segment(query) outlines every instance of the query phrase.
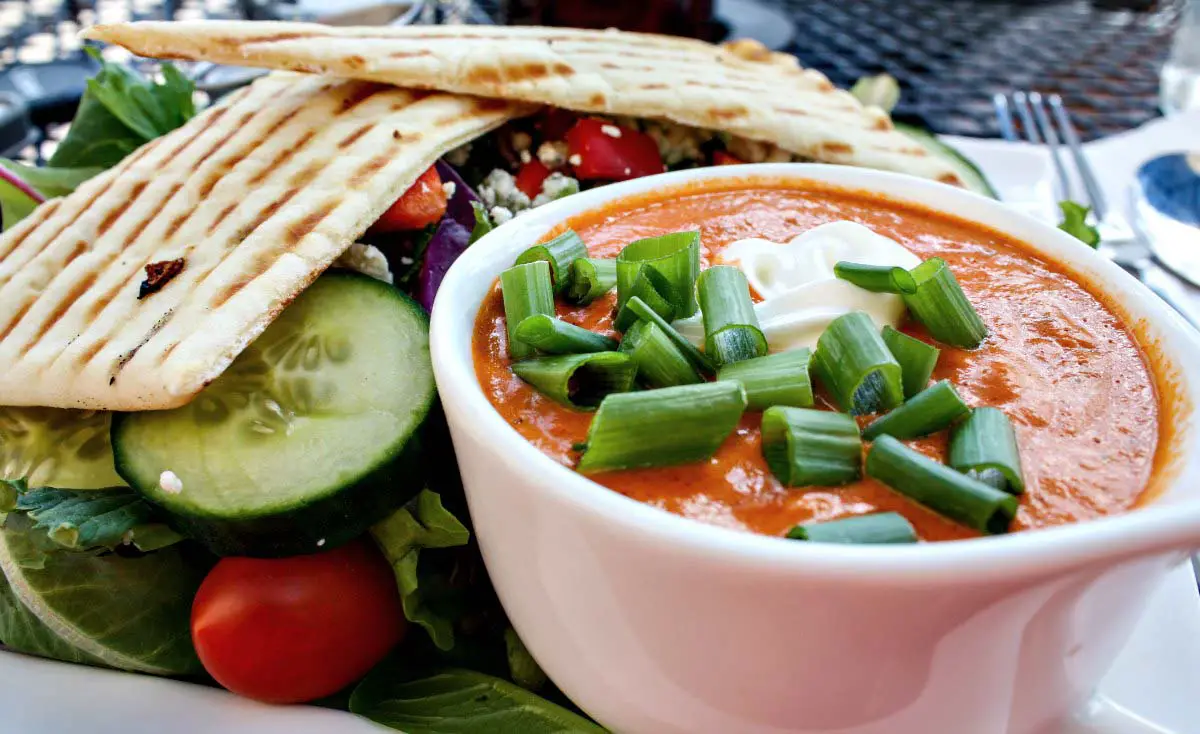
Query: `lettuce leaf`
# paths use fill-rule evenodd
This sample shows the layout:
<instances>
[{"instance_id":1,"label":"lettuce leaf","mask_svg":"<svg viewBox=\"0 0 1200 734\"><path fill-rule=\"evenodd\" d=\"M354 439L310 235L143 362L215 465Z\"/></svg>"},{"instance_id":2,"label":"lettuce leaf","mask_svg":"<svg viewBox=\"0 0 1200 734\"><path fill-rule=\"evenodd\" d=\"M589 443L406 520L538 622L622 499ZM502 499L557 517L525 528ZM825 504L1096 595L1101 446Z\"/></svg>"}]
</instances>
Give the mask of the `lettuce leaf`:
<instances>
[{"instance_id":1,"label":"lettuce leaf","mask_svg":"<svg viewBox=\"0 0 1200 734\"><path fill-rule=\"evenodd\" d=\"M207 568L185 557L179 545L136 558L112 553L57 553L46 536L35 529L31 520L22 513L10 513L4 520L0 536L0 641L18 651L74 662L83 662L151 674L175 675L199 672L201 667L191 643L189 623L191 603Z\"/></svg>"},{"instance_id":2,"label":"lettuce leaf","mask_svg":"<svg viewBox=\"0 0 1200 734\"><path fill-rule=\"evenodd\" d=\"M505 680L469 670L446 668L416 676L386 663L369 674L355 689L350 699L350 711L383 725L411 734L463 734L507 732L526 734L554 734L573 732L602 734L605 730L593 722Z\"/></svg>"},{"instance_id":3,"label":"lettuce leaf","mask_svg":"<svg viewBox=\"0 0 1200 734\"><path fill-rule=\"evenodd\" d=\"M31 166L0 157L0 166L18 177L48 199L66 195L72 192L81 184L104 170L98 167L76 168L56 168Z\"/></svg>"},{"instance_id":4,"label":"lettuce leaf","mask_svg":"<svg viewBox=\"0 0 1200 734\"><path fill-rule=\"evenodd\" d=\"M530 653L514 628L510 627L505 632L504 636L510 676L515 683L528 690L536 691L543 687L548 681L548 677Z\"/></svg>"},{"instance_id":5,"label":"lettuce leaf","mask_svg":"<svg viewBox=\"0 0 1200 734\"><path fill-rule=\"evenodd\" d=\"M1097 228L1087 223L1087 217L1091 209L1078 203L1069 200L1058 202L1064 219L1057 227L1093 248L1098 247L1101 238Z\"/></svg>"},{"instance_id":6,"label":"lettuce leaf","mask_svg":"<svg viewBox=\"0 0 1200 734\"><path fill-rule=\"evenodd\" d=\"M8 511L23 513L34 523L30 529L44 531L47 537L61 548L72 550L114 549L121 545L131 545L144 552L160 549L182 540L181 536L160 522L155 508L132 490L125 488L90 490L71 490L46 487L29 490L17 483L5 482L16 494Z\"/></svg>"},{"instance_id":7,"label":"lettuce leaf","mask_svg":"<svg viewBox=\"0 0 1200 734\"><path fill-rule=\"evenodd\" d=\"M8 230L35 209L41 203L23 189L4 177L0 177L0 219L4 230Z\"/></svg>"},{"instance_id":8,"label":"lettuce leaf","mask_svg":"<svg viewBox=\"0 0 1200 734\"><path fill-rule=\"evenodd\" d=\"M390 516L371 528L371 534L393 568L399 589L405 615L408 620L423 627L439 650L450 650L454 645L453 620L436 601L441 585L420 571L418 563L422 549L448 548L466 545L470 537L469 531L452 513L445 509L438 494L429 490L423 491Z\"/></svg>"}]
</instances>

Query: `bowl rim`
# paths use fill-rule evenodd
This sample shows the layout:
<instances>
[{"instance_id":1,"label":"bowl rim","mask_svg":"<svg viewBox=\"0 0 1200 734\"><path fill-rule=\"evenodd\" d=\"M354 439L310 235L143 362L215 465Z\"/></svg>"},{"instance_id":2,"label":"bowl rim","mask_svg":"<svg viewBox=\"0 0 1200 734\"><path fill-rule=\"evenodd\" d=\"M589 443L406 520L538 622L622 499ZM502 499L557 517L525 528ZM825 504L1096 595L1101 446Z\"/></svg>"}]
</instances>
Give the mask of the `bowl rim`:
<instances>
[{"instance_id":1,"label":"bowl rim","mask_svg":"<svg viewBox=\"0 0 1200 734\"><path fill-rule=\"evenodd\" d=\"M602 186L538 207L493 230L470 248L448 269L431 314L430 346L438 387L448 415L457 411L473 419L451 424L458 451L485 451L529 475L536 474L554 501L570 504L631 531L651 535L676 550L717 561L769 564L781 569L801 568L808 574L854 575L861 579L897 581L932 574L994 579L1164 550L1200 548L1200 497L1180 502L1155 501L1128 513L1054 527L962 541L887 547L797 543L786 539L711 525L644 504L594 482L545 455L510 426L492 406L477 379L471 353L473 327L481 302L507 261L566 219L617 201L664 188L684 187L695 182L744 180L747 184L807 181L869 193L939 211L1001 231L1025 243L1033 253L1061 262L1071 256L1070 273L1121 307L1119 317L1127 326L1133 318L1144 331L1138 342L1155 341L1157 357L1177 374L1175 390L1186 400L1169 447L1186 451L1184 458L1171 466L1167 489L1185 483L1200 485L1200 433L1195 426L1200 397L1200 379L1190 378L1182 365L1200 363L1200 335L1139 281L1070 235L996 201L949 185L897 173L826 164L774 163L683 170Z\"/></svg>"}]
</instances>

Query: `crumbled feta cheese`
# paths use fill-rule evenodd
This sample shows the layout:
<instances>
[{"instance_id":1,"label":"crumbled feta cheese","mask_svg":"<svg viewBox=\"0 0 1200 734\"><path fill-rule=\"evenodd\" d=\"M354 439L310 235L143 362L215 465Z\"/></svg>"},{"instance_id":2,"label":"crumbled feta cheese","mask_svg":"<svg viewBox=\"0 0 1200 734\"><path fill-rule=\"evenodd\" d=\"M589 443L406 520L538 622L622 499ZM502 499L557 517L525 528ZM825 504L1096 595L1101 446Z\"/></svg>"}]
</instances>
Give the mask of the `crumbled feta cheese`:
<instances>
[{"instance_id":1,"label":"crumbled feta cheese","mask_svg":"<svg viewBox=\"0 0 1200 734\"><path fill-rule=\"evenodd\" d=\"M413 264L414 260L413 258L406 256L400 256L400 263L404 265L409 265Z\"/></svg>"},{"instance_id":2,"label":"crumbled feta cheese","mask_svg":"<svg viewBox=\"0 0 1200 734\"><path fill-rule=\"evenodd\" d=\"M566 162L568 153L568 147L566 143L561 141L548 141L541 144L538 148L536 153L538 160L549 168L559 168Z\"/></svg>"},{"instance_id":3,"label":"crumbled feta cheese","mask_svg":"<svg viewBox=\"0 0 1200 734\"><path fill-rule=\"evenodd\" d=\"M180 494L183 490L183 482L173 471L167 470L160 473L159 486L162 491L168 494Z\"/></svg>"},{"instance_id":4,"label":"crumbled feta cheese","mask_svg":"<svg viewBox=\"0 0 1200 734\"><path fill-rule=\"evenodd\" d=\"M465 165L469 159L472 145L468 142L450 151L443 156L445 162L453 166L458 167Z\"/></svg>"},{"instance_id":5,"label":"crumbled feta cheese","mask_svg":"<svg viewBox=\"0 0 1200 734\"><path fill-rule=\"evenodd\" d=\"M444 193L447 199L451 198L455 195L457 186L455 182L451 181L443 182L442 187Z\"/></svg>"},{"instance_id":6,"label":"crumbled feta cheese","mask_svg":"<svg viewBox=\"0 0 1200 734\"><path fill-rule=\"evenodd\" d=\"M386 257L379 249L371 245L360 243L355 243L334 262L333 266L358 272L390 284L394 282Z\"/></svg>"},{"instance_id":7,"label":"crumbled feta cheese","mask_svg":"<svg viewBox=\"0 0 1200 734\"><path fill-rule=\"evenodd\" d=\"M622 132L620 128L614 125L602 125L600 129L602 133L613 138L621 138Z\"/></svg>"},{"instance_id":8,"label":"crumbled feta cheese","mask_svg":"<svg viewBox=\"0 0 1200 734\"><path fill-rule=\"evenodd\" d=\"M627 167L625 167L623 173L627 176L631 174L631 168Z\"/></svg>"},{"instance_id":9,"label":"crumbled feta cheese","mask_svg":"<svg viewBox=\"0 0 1200 734\"><path fill-rule=\"evenodd\" d=\"M568 162L573 166L578 166L582 164L582 159L580 154L573 154L568 158Z\"/></svg>"},{"instance_id":10,"label":"crumbled feta cheese","mask_svg":"<svg viewBox=\"0 0 1200 734\"><path fill-rule=\"evenodd\" d=\"M713 137L713 132L667 121L649 120L644 123L644 132L654 139L665 164L671 166L686 162L703 162L705 157L701 146Z\"/></svg>"},{"instance_id":11,"label":"crumbled feta cheese","mask_svg":"<svg viewBox=\"0 0 1200 734\"><path fill-rule=\"evenodd\" d=\"M521 131L517 131L512 134L511 141L513 149L518 152L526 152L532 147L532 136L528 133Z\"/></svg>"},{"instance_id":12,"label":"crumbled feta cheese","mask_svg":"<svg viewBox=\"0 0 1200 734\"><path fill-rule=\"evenodd\" d=\"M510 220L514 217L514 213L510 210L502 206L495 206L490 209L489 214L495 225L499 226Z\"/></svg>"},{"instance_id":13,"label":"crumbled feta cheese","mask_svg":"<svg viewBox=\"0 0 1200 734\"><path fill-rule=\"evenodd\" d=\"M320 538L315 544L319 547L323 547L326 543L326 539L324 538Z\"/></svg>"},{"instance_id":14,"label":"crumbled feta cheese","mask_svg":"<svg viewBox=\"0 0 1200 734\"><path fill-rule=\"evenodd\" d=\"M501 207L508 210L510 214L528 209L531 205L530 199L526 194L516 187L515 177L510 173L502 169L494 169L484 180L477 189L477 193L489 209L495 207Z\"/></svg>"},{"instance_id":15,"label":"crumbled feta cheese","mask_svg":"<svg viewBox=\"0 0 1200 734\"><path fill-rule=\"evenodd\" d=\"M519 151L519 158L523 164L529 164L532 160L532 155L528 149Z\"/></svg>"},{"instance_id":16,"label":"crumbled feta cheese","mask_svg":"<svg viewBox=\"0 0 1200 734\"><path fill-rule=\"evenodd\" d=\"M579 189L578 181L559 172L553 172L543 182L541 192L533 199L532 206L537 207L560 198L578 193Z\"/></svg>"}]
</instances>

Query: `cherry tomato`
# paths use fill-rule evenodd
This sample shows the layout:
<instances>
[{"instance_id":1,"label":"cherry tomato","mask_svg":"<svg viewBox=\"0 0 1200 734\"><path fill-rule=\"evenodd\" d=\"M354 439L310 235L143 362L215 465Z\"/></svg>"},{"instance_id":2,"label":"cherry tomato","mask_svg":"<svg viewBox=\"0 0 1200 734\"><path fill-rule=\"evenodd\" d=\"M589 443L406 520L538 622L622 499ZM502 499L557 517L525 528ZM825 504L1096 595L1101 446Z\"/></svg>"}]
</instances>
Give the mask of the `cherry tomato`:
<instances>
[{"instance_id":1,"label":"cherry tomato","mask_svg":"<svg viewBox=\"0 0 1200 734\"><path fill-rule=\"evenodd\" d=\"M574 168L577 177L584 180L625 180L665 172L656 141L648 135L598 120L586 118L579 120L566 136L569 153L569 161Z\"/></svg>"},{"instance_id":2,"label":"cherry tomato","mask_svg":"<svg viewBox=\"0 0 1200 734\"><path fill-rule=\"evenodd\" d=\"M444 215L447 207L447 198L439 175L435 167L429 167L400 198L388 208L369 230L374 233L382 233L421 229L430 224L434 224L440 221Z\"/></svg>"},{"instance_id":3,"label":"cherry tomato","mask_svg":"<svg viewBox=\"0 0 1200 734\"><path fill-rule=\"evenodd\" d=\"M738 165L743 164L746 162L731 154L724 151L718 150L713 153L713 165Z\"/></svg>"},{"instance_id":4,"label":"cherry tomato","mask_svg":"<svg viewBox=\"0 0 1200 734\"><path fill-rule=\"evenodd\" d=\"M565 135L574 125L578 118L576 113L560 108L545 108L536 118L535 126L543 140L555 141L564 139Z\"/></svg>"},{"instance_id":5,"label":"cherry tomato","mask_svg":"<svg viewBox=\"0 0 1200 734\"><path fill-rule=\"evenodd\" d=\"M362 540L315 555L275 559L232 557L221 559L201 584L193 604L191 619L192 639L203 666L216 681L235 693L269 703L295 703L309 701L337 692L362 677L402 639L406 627L395 579L384 557Z\"/></svg>"},{"instance_id":6,"label":"cherry tomato","mask_svg":"<svg viewBox=\"0 0 1200 734\"><path fill-rule=\"evenodd\" d=\"M515 182L516 187L524 193L531 199L535 198L541 191L544 180L550 175L551 171L537 159L533 159L523 164L516 175Z\"/></svg>"}]
</instances>

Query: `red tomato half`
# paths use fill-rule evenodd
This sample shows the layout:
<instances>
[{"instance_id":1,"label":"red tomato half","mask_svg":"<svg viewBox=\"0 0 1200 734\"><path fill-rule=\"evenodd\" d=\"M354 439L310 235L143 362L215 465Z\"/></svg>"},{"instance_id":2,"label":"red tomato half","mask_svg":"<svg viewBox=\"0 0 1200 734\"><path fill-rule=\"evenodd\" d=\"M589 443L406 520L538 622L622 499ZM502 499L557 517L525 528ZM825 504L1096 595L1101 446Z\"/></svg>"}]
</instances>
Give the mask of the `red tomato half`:
<instances>
[{"instance_id":1,"label":"red tomato half","mask_svg":"<svg viewBox=\"0 0 1200 734\"><path fill-rule=\"evenodd\" d=\"M585 180L625 180L665 172L656 141L648 135L595 119L585 118L579 120L566 136L569 153L569 160L578 178Z\"/></svg>"},{"instance_id":2,"label":"red tomato half","mask_svg":"<svg viewBox=\"0 0 1200 734\"><path fill-rule=\"evenodd\" d=\"M718 150L713 153L713 165L738 165L743 164L746 162L727 152Z\"/></svg>"},{"instance_id":3,"label":"red tomato half","mask_svg":"<svg viewBox=\"0 0 1200 734\"><path fill-rule=\"evenodd\" d=\"M244 696L273 704L307 702L337 692L362 677L402 639L406 627L395 579L388 564L374 548L359 540L320 554L278 559L224 557L205 578L194 601L191 619L192 641L205 668L222 686Z\"/></svg>"},{"instance_id":4,"label":"red tomato half","mask_svg":"<svg viewBox=\"0 0 1200 734\"><path fill-rule=\"evenodd\" d=\"M430 167L417 180L369 229L374 233L381 233L421 229L430 224L434 224L440 221L444 215L447 207L447 198L439 175L435 167Z\"/></svg>"},{"instance_id":5,"label":"red tomato half","mask_svg":"<svg viewBox=\"0 0 1200 734\"><path fill-rule=\"evenodd\" d=\"M535 158L521 166L515 178L515 186L531 199L535 198L541 191L543 183L552 171Z\"/></svg>"}]
</instances>

